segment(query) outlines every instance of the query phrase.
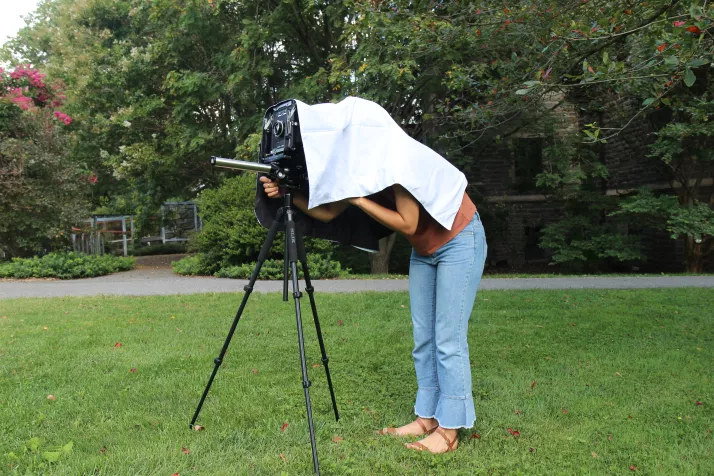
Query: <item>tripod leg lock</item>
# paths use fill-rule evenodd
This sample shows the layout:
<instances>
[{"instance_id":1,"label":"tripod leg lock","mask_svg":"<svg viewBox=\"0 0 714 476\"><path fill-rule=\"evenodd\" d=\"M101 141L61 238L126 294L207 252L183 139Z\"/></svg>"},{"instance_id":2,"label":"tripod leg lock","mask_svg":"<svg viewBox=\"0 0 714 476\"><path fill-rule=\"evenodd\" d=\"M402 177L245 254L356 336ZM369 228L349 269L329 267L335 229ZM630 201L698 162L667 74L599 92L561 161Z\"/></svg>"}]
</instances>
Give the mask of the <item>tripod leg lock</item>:
<instances>
[{"instance_id":1,"label":"tripod leg lock","mask_svg":"<svg viewBox=\"0 0 714 476\"><path fill-rule=\"evenodd\" d=\"M329 363L329 359L328 356L325 356L322 360L322 361L324 364L328 364Z\"/></svg>"},{"instance_id":2,"label":"tripod leg lock","mask_svg":"<svg viewBox=\"0 0 714 476\"><path fill-rule=\"evenodd\" d=\"M222 363L222 359L218 358L214 359L215 366L216 364L217 366L221 364Z\"/></svg>"},{"instance_id":3,"label":"tripod leg lock","mask_svg":"<svg viewBox=\"0 0 714 476\"><path fill-rule=\"evenodd\" d=\"M302 293L299 291L297 291L293 293L294 298L296 299L300 299L302 297Z\"/></svg>"},{"instance_id":4,"label":"tripod leg lock","mask_svg":"<svg viewBox=\"0 0 714 476\"><path fill-rule=\"evenodd\" d=\"M249 285L247 285L243 288L246 293L251 293L253 291L253 287Z\"/></svg>"},{"instance_id":5,"label":"tripod leg lock","mask_svg":"<svg viewBox=\"0 0 714 476\"><path fill-rule=\"evenodd\" d=\"M307 388L311 387L311 383L312 384L310 380L306 380L308 381L303 381L303 385L302 383L303 388Z\"/></svg>"},{"instance_id":6,"label":"tripod leg lock","mask_svg":"<svg viewBox=\"0 0 714 476\"><path fill-rule=\"evenodd\" d=\"M312 294L314 291L314 287L310 286L308 287L305 288L305 289L308 294Z\"/></svg>"}]
</instances>

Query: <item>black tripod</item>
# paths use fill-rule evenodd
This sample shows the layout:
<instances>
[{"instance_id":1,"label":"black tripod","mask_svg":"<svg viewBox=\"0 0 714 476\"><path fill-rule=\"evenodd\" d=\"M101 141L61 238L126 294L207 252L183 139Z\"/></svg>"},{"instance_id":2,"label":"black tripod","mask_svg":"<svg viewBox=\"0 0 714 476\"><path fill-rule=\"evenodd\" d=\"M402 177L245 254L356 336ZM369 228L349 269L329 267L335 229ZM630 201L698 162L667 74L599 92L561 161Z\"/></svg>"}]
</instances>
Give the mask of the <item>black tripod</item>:
<instances>
[{"instance_id":1,"label":"black tripod","mask_svg":"<svg viewBox=\"0 0 714 476\"><path fill-rule=\"evenodd\" d=\"M309 391L311 384L308 378L305 356L300 301L302 294L299 290L297 261L301 262L307 291L309 297L327 379L336 421L340 420L328 365L329 360L326 354L313 293L314 289L311 284L303 238L295 226L292 194L289 189L285 189L284 206L278 210L261 249L256 265L248 283L244 288L245 294L230 329L219 355L214 361L215 365L189 427L193 429L207 395L223 359L265 259L281 224L285 225L285 251L284 274L283 301L288 301L288 267L291 273L298 337L299 351L302 374L302 383L305 397L314 468L315 473L319 475L319 467Z\"/></svg>"}]
</instances>

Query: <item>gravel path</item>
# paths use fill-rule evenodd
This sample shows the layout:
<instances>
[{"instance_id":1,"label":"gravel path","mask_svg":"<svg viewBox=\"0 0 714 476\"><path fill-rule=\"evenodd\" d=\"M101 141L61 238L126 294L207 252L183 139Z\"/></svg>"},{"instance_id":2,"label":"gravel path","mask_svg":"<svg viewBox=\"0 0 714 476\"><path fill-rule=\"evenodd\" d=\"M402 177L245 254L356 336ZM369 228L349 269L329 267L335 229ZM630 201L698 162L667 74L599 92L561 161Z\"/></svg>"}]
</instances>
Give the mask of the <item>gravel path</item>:
<instances>
[{"instance_id":1,"label":"gravel path","mask_svg":"<svg viewBox=\"0 0 714 476\"><path fill-rule=\"evenodd\" d=\"M173 274L169 268L145 268L101 277L69 281L51 280L0 280L0 299L31 297L92 296L99 295L163 295L217 292L241 292L248 281L208 277L182 277ZM619 289L697 287L714 288L714 276L674 276L670 277L631 277L539 278L484 278L480 286L480 290L566 289ZM317 292L341 293L368 291L407 291L408 280L315 280L313 284ZM282 290L282 282L270 281L257 281L255 287L255 292L278 292ZM300 290L304 289L304 283L300 282Z\"/></svg>"}]
</instances>

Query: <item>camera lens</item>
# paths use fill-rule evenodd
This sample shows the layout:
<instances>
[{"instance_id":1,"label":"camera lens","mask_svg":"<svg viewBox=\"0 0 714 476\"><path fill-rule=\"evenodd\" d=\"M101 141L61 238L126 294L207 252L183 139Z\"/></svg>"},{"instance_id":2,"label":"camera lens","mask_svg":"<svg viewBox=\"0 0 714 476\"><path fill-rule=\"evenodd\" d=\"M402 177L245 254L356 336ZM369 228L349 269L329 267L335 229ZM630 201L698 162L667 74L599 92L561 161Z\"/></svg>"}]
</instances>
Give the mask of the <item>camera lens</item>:
<instances>
[{"instance_id":1,"label":"camera lens","mask_svg":"<svg viewBox=\"0 0 714 476\"><path fill-rule=\"evenodd\" d=\"M273 132L275 136L282 136L284 131L284 126L283 121L276 121L274 124L273 128Z\"/></svg>"}]
</instances>

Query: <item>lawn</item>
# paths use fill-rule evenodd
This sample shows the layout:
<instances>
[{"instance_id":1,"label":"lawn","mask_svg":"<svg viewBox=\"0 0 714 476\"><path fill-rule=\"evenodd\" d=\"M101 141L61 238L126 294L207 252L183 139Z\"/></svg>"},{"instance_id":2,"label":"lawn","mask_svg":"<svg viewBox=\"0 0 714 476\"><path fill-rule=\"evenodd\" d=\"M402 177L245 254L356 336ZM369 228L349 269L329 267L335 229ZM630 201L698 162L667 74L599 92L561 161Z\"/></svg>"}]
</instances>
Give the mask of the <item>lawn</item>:
<instances>
[{"instance_id":1,"label":"lawn","mask_svg":"<svg viewBox=\"0 0 714 476\"><path fill-rule=\"evenodd\" d=\"M477 416L476 428L460 432L461 447L454 453L437 457L404 450L401 439L375 436L374 429L405 423L411 418L414 390L408 296L404 293L318 295L318 304L342 419L335 423L311 319L306 318L305 333L321 470L324 475L419 474L714 474L714 289L681 289L673 290L480 292L469 332ZM0 474L202 475L311 474L312 466L298 356L293 303L282 303L280 294L253 295L199 420L205 431L190 431L188 425L240 299L238 294L209 294L188 296L127 298L123 297L0 300Z\"/></svg>"}]
</instances>

